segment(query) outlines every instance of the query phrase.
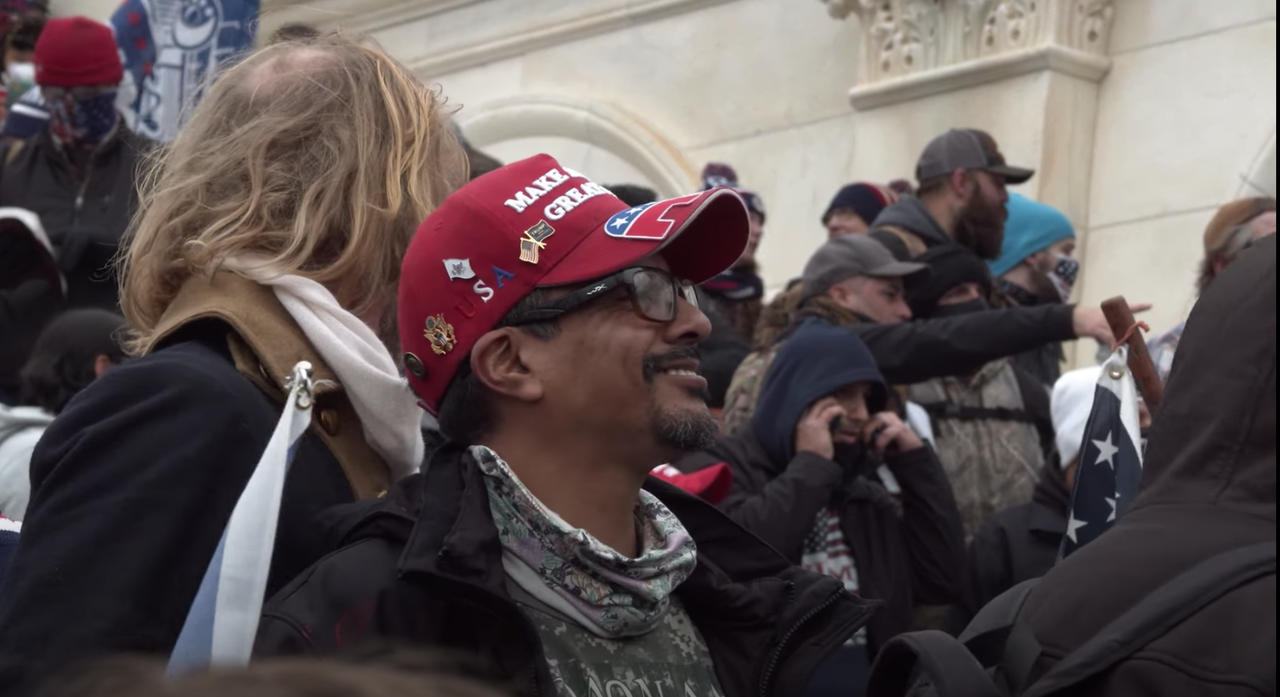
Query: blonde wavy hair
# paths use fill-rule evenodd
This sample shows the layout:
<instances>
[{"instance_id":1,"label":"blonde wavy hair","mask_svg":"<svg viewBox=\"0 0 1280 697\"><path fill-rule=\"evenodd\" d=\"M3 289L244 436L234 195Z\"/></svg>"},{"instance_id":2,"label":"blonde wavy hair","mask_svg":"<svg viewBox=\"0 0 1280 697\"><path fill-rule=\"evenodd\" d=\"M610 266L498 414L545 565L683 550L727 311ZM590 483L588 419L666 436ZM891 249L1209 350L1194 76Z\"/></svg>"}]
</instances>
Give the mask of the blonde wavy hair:
<instances>
[{"instance_id":1,"label":"blonde wavy hair","mask_svg":"<svg viewBox=\"0 0 1280 697\"><path fill-rule=\"evenodd\" d=\"M121 307L134 332L127 348L136 355L152 343L155 327L185 282L195 274L212 273L221 259L245 254L265 258L273 271L304 276L327 286L344 308L361 317L393 298L403 256L418 224L467 178L466 156L450 130L443 98L416 80L405 67L365 42L335 32L301 42L278 43L259 50L222 74L207 92L173 143L153 155L140 186L140 204L128 232L127 247L120 260Z\"/></svg>"}]
</instances>

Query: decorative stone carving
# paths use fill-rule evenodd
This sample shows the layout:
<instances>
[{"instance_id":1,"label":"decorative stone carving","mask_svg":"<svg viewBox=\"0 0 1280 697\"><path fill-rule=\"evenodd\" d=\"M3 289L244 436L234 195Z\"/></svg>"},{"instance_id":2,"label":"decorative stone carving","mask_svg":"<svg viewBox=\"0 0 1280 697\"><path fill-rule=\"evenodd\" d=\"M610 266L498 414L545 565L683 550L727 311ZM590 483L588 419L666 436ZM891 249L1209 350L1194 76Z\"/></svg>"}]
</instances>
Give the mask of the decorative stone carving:
<instances>
[{"instance_id":1,"label":"decorative stone carving","mask_svg":"<svg viewBox=\"0 0 1280 697\"><path fill-rule=\"evenodd\" d=\"M881 103L889 85L901 85L911 94L920 96L926 76L937 74L943 82L972 84L1032 70L1049 68L1096 80L1106 73L1109 63L1105 58L1113 17L1113 0L821 0L834 18L843 19L852 14L860 18L863 52L859 83L853 94L856 106L860 92L870 96L872 102Z\"/></svg>"}]
</instances>

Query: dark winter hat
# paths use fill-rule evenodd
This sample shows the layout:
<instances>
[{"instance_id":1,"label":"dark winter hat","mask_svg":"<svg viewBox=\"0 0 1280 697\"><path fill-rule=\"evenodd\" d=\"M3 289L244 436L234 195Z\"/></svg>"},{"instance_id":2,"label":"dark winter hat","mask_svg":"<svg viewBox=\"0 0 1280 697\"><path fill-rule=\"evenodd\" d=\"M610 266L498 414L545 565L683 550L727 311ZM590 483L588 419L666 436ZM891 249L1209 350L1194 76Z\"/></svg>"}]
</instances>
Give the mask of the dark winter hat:
<instances>
[{"instance_id":1,"label":"dark winter hat","mask_svg":"<svg viewBox=\"0 0 1280 697\"><path fill-rule=\"evenodd\" d=\"M870 226L884 208L898 201L898 195L889 188L869 183L855 183L844 186L835 196L822 216L822 223L825 225L836 210L842 209L851 210Z\"/></svg>"},{"instance_id":2,"label":"dark winter hat","mask_svg":"<svg viewBox=\"0 0 1280 697\"><path fill-rule=\"evenodd\" d=\"M45 87L62 87L66 88L86 86L118 85L123 77L123 68L113 33L109 27L82 16L49 19L35 46L36 83Z\"/></svg>"},{"instance_id":3,"label":"dark winter hat","mask_svg":"<svg viewBox=\"0 0 1280 697\"><path fill-rule=\"evenodd\" d=\"M923 182L947 176L958 170L981 170L1005 177L1007 182L1014 185L1024 183L1034 175L1034 170L1009 166L994 139L988 133L975 129L954 129L936 138L927 145L918 162L917 169L917 182Z\"/></svg>"},{"instance_id":4,"label":"dark winter hat","mask_svg":"<svg viewBox=\"0 0 1280 697\"><path fill-rule=\"evenodd\" d=\"M762 200L756 192L741 187L738 182L738 177L735 170L727 164L713 162L706 165L702 172L702 190L707 191L719 187L726 187L734 189L743 199L747 206L748 210L759 215L762 221L766 218L765 208Z\"/></svg>"},{"instance_id":5,"label":"dark winter hat","mask_svg":"<svg viewBox=\"0 0 1280 697\"><path fill-rule=\"evenodd\" d=\"M930 272L926 281L909 290L907 294L907 301L915 318L929 318L937 307L937 303L949 290L966 283L975 283L982 287L984 296L989 295L992 287L991 273L985 262L970 250L953 244L937 245L916 257L916 261L926 265Z\"/></svg>"}]
</instances>

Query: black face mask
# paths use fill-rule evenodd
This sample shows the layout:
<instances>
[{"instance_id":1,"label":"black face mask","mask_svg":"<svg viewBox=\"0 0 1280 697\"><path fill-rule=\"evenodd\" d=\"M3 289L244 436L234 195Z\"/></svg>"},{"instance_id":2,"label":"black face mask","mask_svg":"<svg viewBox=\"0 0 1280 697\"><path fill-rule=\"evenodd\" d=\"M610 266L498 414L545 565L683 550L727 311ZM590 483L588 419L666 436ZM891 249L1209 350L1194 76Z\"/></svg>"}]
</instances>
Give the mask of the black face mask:
<instances>
[{"instance_id":1,"label":"black face mask","mask_svg":"<svg viewBox=\"0 0 1280 697\"><path fill-rule=\"evenodd\" d=\"M933 318L942 318L959 316L991 309L985 298L978 297L965 302L946 305L940 305L935 308L931 316Z\"/></svg>"},{"instance_id":2,"label":"black face mask","mask_svg":"<svg viewBox=\"0 0 1280 697\"><path fill-rule=\"evenodd\" d=\"M869 457L866 445L861 442L849 444L836 442L833 449L833 461L842 466L850 479L860 474L867 474L872 470L873 458Z\"/></svg>"}]
</instances>

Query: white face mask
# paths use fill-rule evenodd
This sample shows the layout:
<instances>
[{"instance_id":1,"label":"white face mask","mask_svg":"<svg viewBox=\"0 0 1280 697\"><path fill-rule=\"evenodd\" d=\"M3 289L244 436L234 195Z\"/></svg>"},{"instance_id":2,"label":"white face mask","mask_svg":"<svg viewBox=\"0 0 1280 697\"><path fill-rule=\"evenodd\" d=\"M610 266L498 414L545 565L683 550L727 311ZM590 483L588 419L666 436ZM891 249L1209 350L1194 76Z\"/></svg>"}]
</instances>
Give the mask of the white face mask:
<instances>
[{"instance_id":1,"label":"white face mask","mask_svg":"<svg viewBox=\"0 0 1280 697\"><path fill-rule=\"evenodd\" d=\"M33 85L35 81L35 70L34 63L28 62L18 62L7 65L6 74L9 84L19 83L27 85Z\"/></svg>"}]
</instances>

